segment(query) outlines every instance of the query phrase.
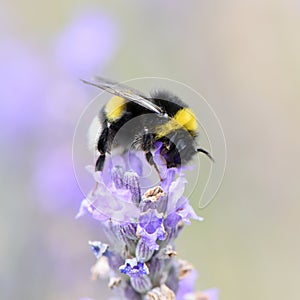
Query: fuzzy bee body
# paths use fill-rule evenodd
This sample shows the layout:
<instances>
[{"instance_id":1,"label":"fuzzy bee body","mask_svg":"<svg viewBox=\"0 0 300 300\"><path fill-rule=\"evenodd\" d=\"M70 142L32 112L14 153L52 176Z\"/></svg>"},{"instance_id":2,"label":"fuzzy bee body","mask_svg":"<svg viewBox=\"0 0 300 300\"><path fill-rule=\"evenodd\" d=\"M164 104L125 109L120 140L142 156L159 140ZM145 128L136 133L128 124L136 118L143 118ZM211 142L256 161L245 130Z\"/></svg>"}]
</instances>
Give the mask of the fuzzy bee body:
<instances>
[{"instance_id":1,"label":"fuzzy bee body","mask_svg":"<svg viewBox=\"0 0 300 300\"><path fill-rule=\"evenodd\" d=\"M157 91L153 93L148 97L144 96L143 94L128 87L99 77L96 82L83 82L95 86L114 95L100 111L101 133L97 142L97 148L99 155L95 167L95 171L102 171L105 161L106 154L111 152L112 148L116 147L120 147L125 150L129 149L145 151L146 160L158 170L153 159L152 152L160 142L160 154L165 160L168 168L181 166L190 161L197 152L202 152L211 158L210 154L205 150L200 148L196 148L195 142L198 126L196 117L190 108L181 100L176 96L166 91Z\"/></svg>"}]
</instances>

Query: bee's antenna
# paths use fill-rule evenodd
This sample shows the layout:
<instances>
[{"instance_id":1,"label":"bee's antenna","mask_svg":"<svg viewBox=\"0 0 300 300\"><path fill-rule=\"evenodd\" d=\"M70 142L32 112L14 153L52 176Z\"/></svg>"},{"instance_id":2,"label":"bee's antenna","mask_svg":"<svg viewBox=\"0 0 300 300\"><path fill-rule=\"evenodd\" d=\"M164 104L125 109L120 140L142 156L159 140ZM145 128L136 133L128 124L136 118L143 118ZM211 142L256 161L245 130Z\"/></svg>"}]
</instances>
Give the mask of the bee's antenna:
<instances>
[{"instance_id":1,"label":"bee's antenna","mask_svg":"<svg viewBox=\"0 0 300 300\"><path fill-rule=\"evenodd\" d=\"M214 158L212 157L210 153L206 150L201 148L199 148L198 147L197 152L201 152L205 154L205 156L206 154L208 158L209 156L209 159L213 162L215 162Z\"/></svg>"}]
</instances>

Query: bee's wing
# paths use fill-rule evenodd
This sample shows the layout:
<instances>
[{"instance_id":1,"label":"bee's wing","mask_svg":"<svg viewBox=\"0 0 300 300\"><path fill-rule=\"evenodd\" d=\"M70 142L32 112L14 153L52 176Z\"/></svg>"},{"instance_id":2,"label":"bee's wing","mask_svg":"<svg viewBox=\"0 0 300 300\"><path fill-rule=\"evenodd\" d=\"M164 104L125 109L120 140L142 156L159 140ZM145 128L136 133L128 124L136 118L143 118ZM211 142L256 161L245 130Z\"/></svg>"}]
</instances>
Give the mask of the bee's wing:
<instances>
[{"instance_id":1,"label":"bee's wing","mask_svg":"<svg viewBox=\"0 0 300 300\"><path fill-rule=\"evenodd\" d=\"M163 112L161 108L147 99L147 97L142 94L142 93L127 86L116 82L111 81L101 77L95 77L95 78L94 82L90 81L82 80L83 83L91 85L97 87L114 95L116 95L126 99L135 103L145 108L158 114L162 114Z\"/></svg>"}]
</instances>

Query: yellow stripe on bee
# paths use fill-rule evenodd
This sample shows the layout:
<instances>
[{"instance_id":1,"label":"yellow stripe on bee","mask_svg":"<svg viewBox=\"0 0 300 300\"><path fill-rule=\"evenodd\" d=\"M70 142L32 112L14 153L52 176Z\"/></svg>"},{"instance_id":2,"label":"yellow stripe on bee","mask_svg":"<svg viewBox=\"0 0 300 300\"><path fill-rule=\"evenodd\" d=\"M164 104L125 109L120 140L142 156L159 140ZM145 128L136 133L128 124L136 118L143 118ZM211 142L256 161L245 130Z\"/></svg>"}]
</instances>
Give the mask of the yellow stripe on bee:
<instances>
[{"instance_id":1,"label":"yellow stripe on bee","mask_svg":"<svg viewBox=\"0 0 300 300\"><path fill-rule=\"evenodd\" d=\"M185 127L186 130L191 131L195 131L197 128L197 122L195 114L193 113L191 109L187 108L182 108L184 109L181 109L175 114L174 118L181 126Z\"/></svg>"},{"instance_id":2,"label":"yellow stripe on bee","mask_svg":"<svg viewBox=\"0 0 300 300\"><path fill-rule=\"evenodd\" d=\"M156 129L157 133L157 138L160 138L167 135L171 132L177 129L184 128L188 131L196 131L197 129L197 122L195 114L193 113L191 109L187 108L182 108L177 112L173 118L166 123L157 127Z\"/></svg>"},{"instance_id":3,"label":"yellow stripe on bee","mask_svg":"<svg viewBox=\"0 0 300 300\"><path fill-rule=\"evenodd\" d=\"M115 121L121 118L124 112L125 102L126 102L124 98L117 96L113 96L108 102L105 107L105 111L106 115L108 121L111 122Z\"/></svg>"}]
</instances>

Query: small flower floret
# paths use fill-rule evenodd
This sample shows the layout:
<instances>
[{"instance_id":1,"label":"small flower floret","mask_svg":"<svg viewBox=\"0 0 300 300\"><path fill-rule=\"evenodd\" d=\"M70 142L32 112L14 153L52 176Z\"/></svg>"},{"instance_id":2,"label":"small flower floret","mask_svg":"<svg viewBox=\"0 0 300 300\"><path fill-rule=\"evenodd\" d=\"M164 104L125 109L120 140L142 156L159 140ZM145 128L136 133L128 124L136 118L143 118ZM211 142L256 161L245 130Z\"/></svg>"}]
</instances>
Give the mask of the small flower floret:
<instances>
[{"instance_id":1,"label":"small flower floret","mask_svg":"<svg viewBox=\"0 0 300 300\"><path fill-rule=\"evenodd\" d=\"M162 213L159 214L155 209L149 209L148 211L141 214L139 218L139 221L137 230L137 234L145 240L146 240L148 245L151 250L159 250L159 245L155 242L158 240L163 240L166 238L166 234L163 223L164 222L164 218Z\"/></svg>"},{"instance_id":2,"label":"small flower floret","mask_svg":"<svg viewBox=\"0 0 300 300\"><path fill-rule=\"evenodd\" d=\"M146 264L142 262L137 261L136 257L132 259L128 259L126 260L124 265L120 266L119 270L120 270L121 273L128 275L133 278L135 278L143 276L149 274L149 270Z\"/></svg>"}]
</instances>

